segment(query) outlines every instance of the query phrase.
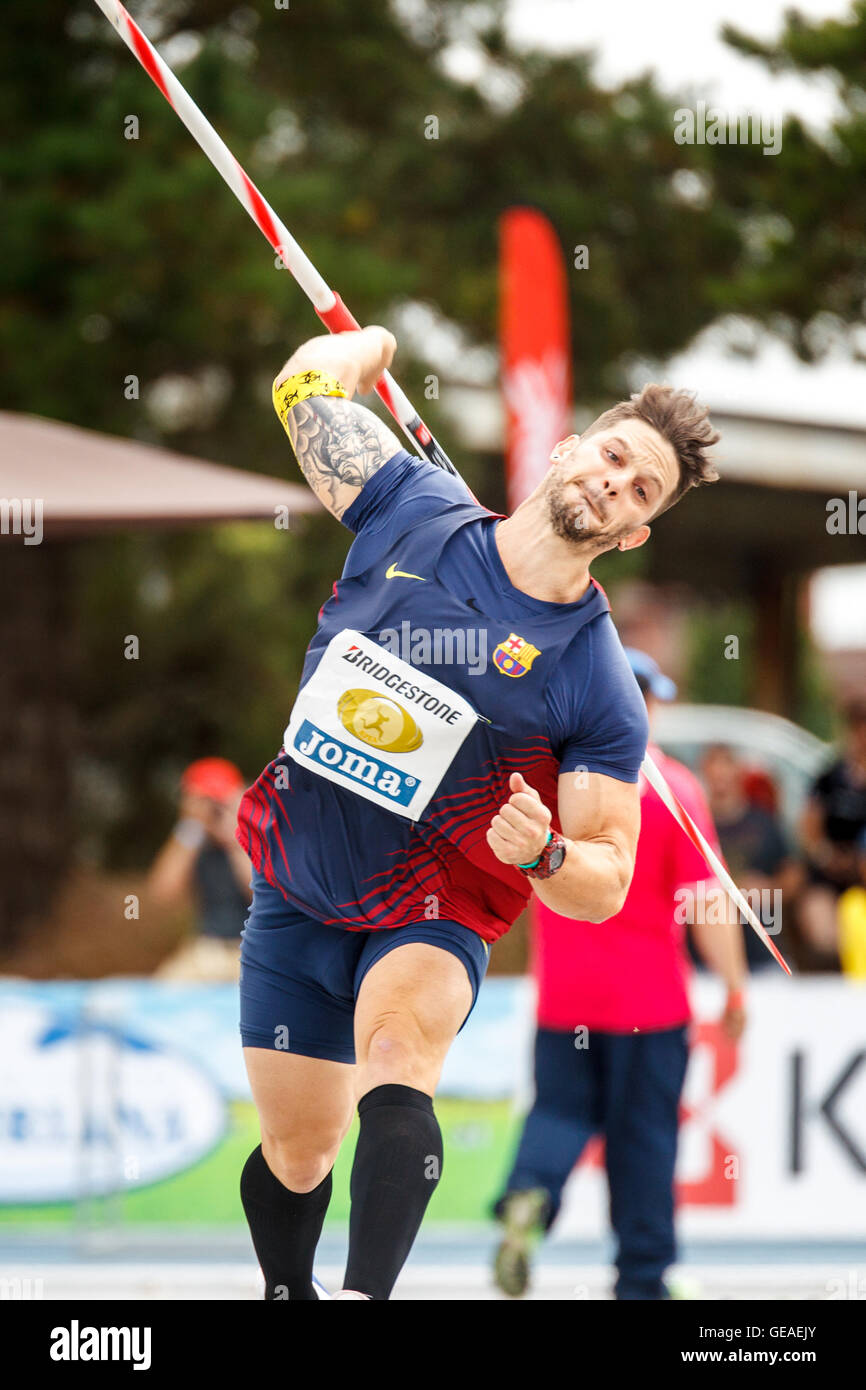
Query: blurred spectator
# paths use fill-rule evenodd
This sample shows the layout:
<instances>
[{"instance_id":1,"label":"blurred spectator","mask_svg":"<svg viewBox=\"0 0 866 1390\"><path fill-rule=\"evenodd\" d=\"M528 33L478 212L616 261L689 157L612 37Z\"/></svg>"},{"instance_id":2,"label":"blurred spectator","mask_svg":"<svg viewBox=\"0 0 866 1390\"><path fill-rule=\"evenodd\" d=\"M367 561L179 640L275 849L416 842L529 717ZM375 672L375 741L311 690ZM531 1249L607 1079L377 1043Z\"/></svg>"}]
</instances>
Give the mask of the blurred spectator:
<instances>
[{"instance_id":1,"label":"blurred spectator","mask_svg":"<svg viewBox=\"0 0 866 1390\"><path fill-rule=\"evenodd\" d=\"M775 802L774 789L768 779L756 777L727 745L717 744L707 749L701 764L701 775L725 860L734 880L744 893L766 929L776 938L780 932L782 904L792 902L802 882L802 870L786 839L779 819L769 808ZM750 926L743 922L746 953L750 971L774 967L773 959ZM758 792L759 804L748 794L749 789ZM776 944L785 952L777 938Z\"/></svg>"},{"instance_id":2,"label":"blurred spectator","mask_svg":"<svg viewBox=\"0 0 866 1390\"><path fill-rule=\"evenodd\" d=\"M807 861L807 884L800 903L800 926L805 939L815 952L816 964L833 967L839 965L839 931L838 908L840 896L859 881L857 844L866 829L866 699L851 703L844 712L846 732L842 754L814 783L801 819L800 834Z\"/></svg>"},{"instance_id":3,"label":"blurred spectator","mask_svg":"<svg viewBox=\"0 0 866 1390\"><path fill-rule=\"evenodd\" d=\"M846 890L840 897L838 906L839 926L839 952L843 972L853 978L866 979L866 831L865 829L856 845L859 882Z\"/></svg>"},{"instance_id":4,"label":"blurred spectator","mask_svg":"<svg viewBox=\"0 0 866 1390\"><path fill-rule=\"evenodd\" d=\"M778 813L779 805L778 789L771 775L763 769L751 767L743 770L742 786L743 794L749 803L762 809L774 816Z\"/></svg>"},{"instance_id":5,"label":"blurred spectator","mask_svg":"<svg viewBox=\"0 0 866 1390\"><path fill-rule=\"evenodd\" d=\"M536 900L532 964L538 989L534 1062L535 1100L524 1125L511 1171L493 1212L505 1228L495 1256L494 1279L503 1292L520 1297L529 1286L532 1249L557 1219L565 1183L591 1137L603 1134L612 1223L618 1239L615 1297L620 1300L660 1300L670 1296L663 1274L675 1258L674 1185L680 1098L686 1070L690 1017L685 923L690 923L700 955L728 986L721 1027L730 1043L740 1038L746 1022L743 992L746 964L739 925L716 878L647 781L641 777L641 827L632 882L621 913L599 924L567 919ZM650 744L650 753L673 790L717 851L719 847L701 785L689 770ZM659 700L673 700L677 689L644 652L625 648L652 724Z\"/></svg>"},{"instance_id":6,"label":"blurred spectator","mask_svg":"<svg viewBox=\"0 0 866 1390\"><path fill-rule=\"evenodd\" d=\"M181 907L192 901L196 914L196 938L184 942L155 972L157 978L183 980L232 980L238 977L241 931L250 906L250 864L234 837L237 811L245 783L238 768L222 758L208 758L192 763L181 776L179 818L170 837L157 856L148 876L148 890L153 899L163 907Z\"/></svg>"}]
</instances>

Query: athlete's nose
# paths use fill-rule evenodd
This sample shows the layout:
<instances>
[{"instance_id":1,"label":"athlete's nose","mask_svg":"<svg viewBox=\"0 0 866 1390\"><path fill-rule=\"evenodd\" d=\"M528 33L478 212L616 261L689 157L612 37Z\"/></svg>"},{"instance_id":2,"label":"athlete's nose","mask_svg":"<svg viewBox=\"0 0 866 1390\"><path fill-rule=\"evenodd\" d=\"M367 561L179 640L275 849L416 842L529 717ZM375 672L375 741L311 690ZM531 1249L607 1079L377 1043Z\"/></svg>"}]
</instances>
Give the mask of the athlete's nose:
<instances>
[{"instance_id":1,"label":"athlete's nose","mask_svg":"<svg viewBox=\"0 0 866 1390\"><path fill-rule=\"evenodd\" d=\"M600 481L600 495L608 499L612 499L616 497L618 493L618 483L616 478L612 478L606 474Z\"/></svg>"},{"instance_id":2,"label":"athlete's nose","mask_svg":"<svg viewBox=\"0 0 866 1390\"><path fill-rule=\"evenodd\" d=\"M616 497L623 482L622 471L629 466L622 460L615 462L607 458L605 474L602 483L602 490L607 497Z\"/></svg>"}]
</instances>

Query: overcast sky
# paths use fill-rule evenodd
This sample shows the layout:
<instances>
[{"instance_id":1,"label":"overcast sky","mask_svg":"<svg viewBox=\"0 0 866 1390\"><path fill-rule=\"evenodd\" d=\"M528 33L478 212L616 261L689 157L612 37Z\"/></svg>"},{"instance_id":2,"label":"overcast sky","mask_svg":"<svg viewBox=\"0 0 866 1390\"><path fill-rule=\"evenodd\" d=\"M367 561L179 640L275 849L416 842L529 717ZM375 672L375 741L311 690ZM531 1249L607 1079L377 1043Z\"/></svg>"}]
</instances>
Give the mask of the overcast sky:
<instances>
[{"instance_id":1,"label":"overcast sky","mask_svg":"<svg viewBox=\"0 0 866 1390\"><path fill-rule=\"evenodd\" d=\"M553 49L595 48L598 54L597 75L604 84L614 84L651 67L665 86L692 88L698 97L744 111L758 105L771 111L796 109L808 120L823 124L833 107L832 90L824 79L772 78L758 61L742 59L718 38L722 23L730 23L756 37L767 40L779 32L784 9L792 7L792 0L653 0L510 0L510 33L514 39ZM850 11L846 0L797 0L795 7L810 19L843 18Z\"/></svg>"}]
</instances>

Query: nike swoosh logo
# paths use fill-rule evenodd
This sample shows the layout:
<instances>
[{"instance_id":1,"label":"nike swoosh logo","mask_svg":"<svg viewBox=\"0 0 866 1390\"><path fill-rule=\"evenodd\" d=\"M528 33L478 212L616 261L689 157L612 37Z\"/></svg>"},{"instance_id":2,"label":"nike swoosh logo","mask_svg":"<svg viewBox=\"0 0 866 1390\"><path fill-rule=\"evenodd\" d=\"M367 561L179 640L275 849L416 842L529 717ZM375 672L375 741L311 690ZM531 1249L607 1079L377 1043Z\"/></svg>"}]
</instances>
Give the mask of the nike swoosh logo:
<instances>
[{"instance_id":1,"label":"nike swoosh logo","mask_svg":"<svg viewBox=\"0 0 866 1390\"><path fill-rule=\"evenodd\" d=\"M425 583L427 578L402 571L396 568L396 564L392 563L386 571L386 579L391 579L397 577L403 577L420 580Z\"/></svg>"}]
</instances>

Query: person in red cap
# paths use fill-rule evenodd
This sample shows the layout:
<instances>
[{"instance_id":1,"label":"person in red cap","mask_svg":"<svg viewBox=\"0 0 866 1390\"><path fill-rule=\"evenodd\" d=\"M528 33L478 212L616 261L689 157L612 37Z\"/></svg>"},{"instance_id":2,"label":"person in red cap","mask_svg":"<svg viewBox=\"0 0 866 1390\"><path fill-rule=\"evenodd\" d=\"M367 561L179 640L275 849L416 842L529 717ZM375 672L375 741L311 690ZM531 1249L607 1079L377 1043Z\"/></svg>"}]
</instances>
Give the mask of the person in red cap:
<instances>
[{"instance_id":1,"label":"person in red cap","mask_svg":"<svg viewBox=\"0 0 866 1390\"><path fill-rule=\"evenodd\" d=\"M148 889L152 900L165 908L180 908L193 901L196 917L196 936L186 941L161 964L156 973L160 978L182 979L235 980L238 975L241 934L250 903L250 864L234 836L237 811L246 782L239 769L225 758L211 757L192 762L181 776L179 817L170 836L158 854L149 874Z\"/></svg>"}]
</instances>

